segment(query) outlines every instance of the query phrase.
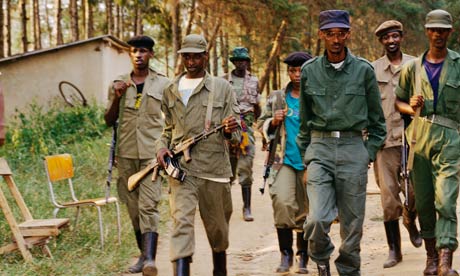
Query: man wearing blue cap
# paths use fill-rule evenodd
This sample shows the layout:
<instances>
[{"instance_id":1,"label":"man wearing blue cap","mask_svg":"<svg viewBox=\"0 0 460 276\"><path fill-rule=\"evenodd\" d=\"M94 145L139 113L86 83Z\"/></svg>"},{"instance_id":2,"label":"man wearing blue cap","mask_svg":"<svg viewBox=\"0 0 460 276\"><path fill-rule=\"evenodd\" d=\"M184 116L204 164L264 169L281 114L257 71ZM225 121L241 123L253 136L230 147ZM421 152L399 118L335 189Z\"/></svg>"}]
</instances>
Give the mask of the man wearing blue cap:
<instances>
[{"instance_id":1,"label":"man wearing blue cap","mask_svg":"<svg viewBox=\"0 0 460 276\"><path fill-rule=\"evenodd\" d=\"M251 199L253 179L253 162L255 154L255 140L253 124L260 115L260 95L258 89L258 78L249 72L250 58L247 47L235 47L232 52L232 55L229 60L235 65L235 69L222 77L229 81L235 92L239 106L242 126L242 137L240 142L230 146L230 155L233 175L232 182L238 174L238 181L242 189L243 207L242 213L244 221L254 221L251 211Z\"/></svg>"},{"instance_id":2,"label":"man wearing blue cap","mask_svg":"<svg viewBox=\"0 0 460 276\"><path fill-rule=\"evenodd\" d=\"M263 135L270 143L274 143L275 136L279 134L278 144L269 147L277 151L269 178L270 194L272 201L274 219L277 232L279 247L281 254L281 262L276 271L280 273L288 273L293 263L293 231L296 232L297 255L299 259L297 273L307 275L308 251L308 242L303 238L304 234L302 226L308 211L308 200L306 194L304 179L305 170L300 153L295 141L298 134L300 121L299 114L300 81L301 65L311 58L309 54L302 52L293 52L284 59L286 64L290 81L284 89L272 92L267 100L264 111L258 122L259 128L263 129Z\"/></svg>"},{"instance_id":3,"label":"man wearing blue cap","mask_svg":"<svg viewBox=\"0 0 460 276\"><path fill-rule=\"evenodd\" d=\"M158 238L159 212L158 207L161 197L161 176L153 183L151 174L144 177L138 187L133 191L129 192L127 186L128 178L148 165L155 156L154 146L156 139L160 137L163 129L163 116L161 110L161 100L164 88L169 84L169 79L149 68L149 61L154 55L153 47L154 43L153 39L147 36L136 36L127 41L130 46L129 55L131 59L133 70L128 73L120 76L109 86L109 103L104 118L107 125L112 127L118 119L117 166L119 175L117 183L117 189L120 201L126 204L136 238L137 244L142 253L136 264L129 268L127 272L134 273L142 272L147 276L157 275L157 269L154 261L156 256Z\"/></svg>"},{"instance_id":4,"label":"man wearing blue cap","mask_svg":"<svg viewBox=\"0 0 460 276\"><path fill-rule=\"evenodd\" d=\"M457 215L456 210L460 179L460 54L447 48L447 41L452 32L452 16L444 10L433 10L427 14L425 23L426 35L429 41L429 49L419 57L405 66L402 71L396 92L398 109L404 113L413 115L419 112L409 126L406 132L415 144L410 150L414 152L413 169L410 176L414 186L416 205L421 228L421 233L425 243L427 258L424 275L456 276L460 275L452 267L453 252L458 248L457 231Z\"/></svg>"},{"instance_id":5,"label":"man wearing blue cap","mask_svg":"<svg viewBox=\"0 0 460 276\"><path fill-rule=\"evenodd\" d=\"M324 41L326 49L324 55L310 60L302 67L300 102L300 129L297 141L307 167L307 192L309 200L309 213L304 224L305 238L309 244L309 257L317 263L319 276L330 276L329 260L334 248L329 235L331 225L338 214L340 222L340 230L342 241L339 251L339 255L335 262L339 275L356 276L361 275L360 266L360 242L362 237L366 194L368 164L375 159L376 153L383 143L386 134L385 121L381 103L379 89L372 66L365 60L354 56L345 45L350 36L349 13L342 10L326 10L319 14L319 36ZM366 129L368 133L367 141L363 141L362 131Z\"/></svg>"}]
</instances>

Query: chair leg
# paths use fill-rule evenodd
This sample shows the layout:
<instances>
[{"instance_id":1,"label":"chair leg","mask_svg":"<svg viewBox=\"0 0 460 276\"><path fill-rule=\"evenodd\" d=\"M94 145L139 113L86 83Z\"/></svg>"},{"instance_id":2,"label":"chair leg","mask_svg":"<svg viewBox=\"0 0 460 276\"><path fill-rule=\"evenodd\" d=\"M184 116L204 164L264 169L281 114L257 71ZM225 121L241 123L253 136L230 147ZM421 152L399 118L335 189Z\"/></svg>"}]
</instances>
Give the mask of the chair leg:
<instances>
[{"instance_id":1,"label":"chair leg","mask_svg":"<svg viewBox=\"0 0 460 276\"><path fill-rule=\"evenodd\" d=\"M96 206L98 213L99 224L100 234L101 245L101 249L104 249L104 243L103 228L102 217L101 210L99 206Z\"/></svg>"},{"instance_id":2,"label":"chair leg","mask_svg":"<svg viewBox=\"0 0 460 276\"><path fill-rule=\"evenodd\" d=\"M117 216L117 224L118 240L118 245L121 245L121 225L120 214L120 210L119 205L117 201L115 201Z\"/></svg>"},{"instance_id":3,"label":"chair leg","mask_svg":"<svg viewBox=\"0 0 460 276\"><path fill-rule=\"evenodd\" d=\"M55 208L53 211L53 217L56 218L57 218L57 213L59 212L60 208Z\"/></svg>"},{"instance_id":4,"label":"chair leg","mask_svg":"<svg viewBox=\"0 0 460 276\"><path fill-rule=\"evenodd\" d=\"M41 247L43 253L51 259L54 259L52 254L48 246L46 244Z\"/></svg>"},{"instance_id":5,"label":"chair leg","mask_svg":"<svg viewBox=\"0 0 460 276\"><path fill-rule=\"evenodd\" d=\"M75 225L74 227L76 228L78 224L79 217L80 211L81 211L79 206L75 207L77 208L76 213Z\"/></svg>"}]
</instances>

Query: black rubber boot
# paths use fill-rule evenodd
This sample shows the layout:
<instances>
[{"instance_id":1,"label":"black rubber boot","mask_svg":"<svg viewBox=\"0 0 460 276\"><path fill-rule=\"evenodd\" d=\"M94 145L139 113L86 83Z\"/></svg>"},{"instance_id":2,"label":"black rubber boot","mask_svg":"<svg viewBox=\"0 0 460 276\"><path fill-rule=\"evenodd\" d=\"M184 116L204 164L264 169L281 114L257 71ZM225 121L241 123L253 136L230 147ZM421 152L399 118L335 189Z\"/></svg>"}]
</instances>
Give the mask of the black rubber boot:
<instances>
[{"instance_id":1,"label":"black rubber boot","mask_svg":"<svg viewBox=\"0 0 460 276\"><path fill-rule=\"evenodd\" d=\"M277 228L277 232L280 252L281 252L281 261L279 266L276 270L277 273L284 273L289 272L290 267L292 267L293 263L293 251L292 247L293 243L293 236L292 229L287 229Z\"/></svg>"},{"instance_id":2,"label":"black rubber boot","mask_svg":"<svg viewBox=\"0 0 460 276\"><path fill-rule=\"evenodd\" d=\"M298 269L295 273L302 274L308 274L307 266L309 257L308 256L308 241L304 240L304 232L298 232L296 238L297 249L298 263Z\"/></svg>"},{"instance_id":3,"label":"black rubber boot","mask_svg":"<svg viewBox=\"0 0 460 276\"><path fill-rule=\"evenodd\" d=\"M331 276L329 263L324 263L326 264L317 264L318 274L318 276Z\"/></svg>"},{"instance_id":4,"label":"black rubber boot","mask_svg":"<svg viewBox=\"0 0 460 276\"><path fill-rule=\"evenodd\" d=\"M438 275L438 264L439 260L438 253L435 248L436 244L436 239L434 238L425 238L424 240L427 258L426 262L426 266L423 272L425 276L434 276Z\"/></svg>"},{"instance_id":5,"label":"black rubber boot","mask_svg":"<svg viewBox=\"0 0 460 276\"><path fill-rule=\"evenodd\" d=\"M242 194L244 206L243 207L243 217L245 221L253 221L254 219L251 213L251 186L242 186Z\"/></svg>"},{"instance_id":6,"label":"black rubber boot","mask_svg":"<svg viewBox=\"0 0 460 276\"><path fill-rule=\"evenodd\" d=\"M182 258L175 261L173 265L173 275L176 276L190 276L190 267L191 257L184 257L186 258Z\"/></svg>"},{"instance_id":7,"label":"black rubber boot","mask_svg":"<svg viewBox=\"0 0 460 276\"><path fill-rule=\"evenodd\" d=\"M402 261L401 245L401 241L399 225L399 220L394 220L392 221L384 222L387 241L389 248L389 253L388 258L383 265L384 268L389 268L394 266L398 263Z\"/></svg>"},{"instance_id":8,"label":"black rubber boot","mask_svg":"<svg viewBox=\"0 0 460 276\"><path fill-rule=\"evenodd\" d=\"M128 268L128 272L133 274L142 272L143 265L144 261L144 257L142 247L142 234L140 230L136 230L134 231L135 235L137 244L141 254L139 257L137 263L132 266Z\"/></svg>"},{"instance_id":9,"label":"black rubber boot","mask_svg":"<svg viewBox=\"0 0 460 276\"><path fill-rule=\"evenodd\" d=\"M417 214L418 213L414 212L408 211L405 207L403 210L403 224L406 228L409 234L412 245L417 248L421 247L422 245L423 240L421 236L420 232L417 228L415 220L416 220Z\"/></svg>"},{"instance_id":10,"label":"black rubber boot","mask_svg":"<svg viewBox=\"0 0 460 276\"><path fill-rule=\"evenodd\" d=\"M213 276L225 276L227 275L226 262L226 252L224 251L222 252L213 252L213 266L214 264L213 272Z\"/></svg>"},{"instance_id":11,"label":"black rubber boot","mask_svg":"<svg viewBox=\"0 0 460 276\"><path fill-rule=\"evenodd\" d=\"M142 235L143 239L143 248L144 262L142 271L143 275L144 276L157 276L158 272L155 264L155 260L157 248L158 240L158 233L154 232L147 232Z\"/></svg>"}]
</instances>

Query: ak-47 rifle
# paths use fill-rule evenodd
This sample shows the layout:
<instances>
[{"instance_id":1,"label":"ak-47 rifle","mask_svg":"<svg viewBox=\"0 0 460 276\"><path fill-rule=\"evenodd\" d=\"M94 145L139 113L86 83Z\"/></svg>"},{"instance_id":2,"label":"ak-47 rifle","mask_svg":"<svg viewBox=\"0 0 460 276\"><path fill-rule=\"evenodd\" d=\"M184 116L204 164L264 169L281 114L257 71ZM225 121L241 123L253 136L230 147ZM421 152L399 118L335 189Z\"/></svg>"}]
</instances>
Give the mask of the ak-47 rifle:
<instances>
[{"instance_id":1,"label":"ak-47 rifle","mask_svg":"<svg viewBox=\"0 0 460 276\"><path fill-rule=\"evenodd\" d=\"M408 164L407 165L408 157L408 145L406 141L405 136L404 130L401 131L403 131L402 136L402 144L401 151L402 149L401 160L401 169L400 174L404 183L404 189L405 187L404 193L405 197L404 204L405 208L409 208L409 190L410 182Z\"/></svg>"},{"instance_id":2,"label":"ak-47 rifle","mask_svg":"<svg viewBox=\"0 0 460 276\"><path fill-rule=\"evenodd\" d=\"M110 189L112 178L112 173L115 161L116 148L117 136L117 128L118 124L119 123L115 122L112 129L112 137L109 154L108 165L108 173L106 183L106 191L105 196L107 203L110 196Z\"/></svg>"},{"instance_id":3,"label":"ak-47 rifle","mask_svg":"<svg viewBox=\"0 0 460 276\"><path fill-rule=\"evenodd\" d=\"M263 177L264 181L263 182L263 186L259 188L259 190L263 196L264 193L267 180L270 174L270 171L275 159L276 149L276 148L279 143L281 137L280 136L281 123L276 127L273 139L269 141L269 143L267 155L264 166L264 173Z\"/></svg>"},{"instance_id":4,"label":"ak-47 rifle","mask_svg":"<svg viewBox=\"0 0 460 276\"><path fill-rule=\"evenodd\" d=\"M165 169L166 173L172 177L178 179L182 182L185 178L185 172L182 171L179 164L179 158L183 155L186 162L190 162L191 160L190 151L191 147L200 141L206 138L212 134L217 132L225 126L225 124L222 124L208 131L204 130L199 134L195 136L185 140L174 146L172 150L173 156L172 158L166 157L165 159L167 166ZM135 189L139 185L139 181L145 177L149 173L153 170L153 174L152 179L155 180L158 173L159 164L155 158L149 165L140 171L133 175L128 178L128 190L131 191Z\"/></svg>"}]
</instances>

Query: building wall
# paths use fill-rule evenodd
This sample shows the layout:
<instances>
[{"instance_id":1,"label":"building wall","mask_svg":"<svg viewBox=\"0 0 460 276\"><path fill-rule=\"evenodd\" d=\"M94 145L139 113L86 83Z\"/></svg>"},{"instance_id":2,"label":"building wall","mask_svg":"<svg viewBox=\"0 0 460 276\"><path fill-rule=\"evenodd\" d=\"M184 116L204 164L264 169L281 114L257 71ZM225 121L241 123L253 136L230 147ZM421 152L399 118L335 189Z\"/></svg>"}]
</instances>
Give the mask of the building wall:
<instances>
[{"instance_id":1,"label":"building wall","mask_svg":"<svg viewBox=\"0 0 460 276\"><path fill-rule=\"evenodd\" d=\"M30 103L34 102L46 107L54 100L64 103L60 95L58 86L61 81L68 81L77 86L89 102L93 101L105 106L107 99L107 87L109 79L113 78L130 67L129 57L126 52L120 52L115 48L111 47L101 39L69 47L53 50L7 62L0 63L1 81L4 87L5 109L5 115L7 123L15 113L15 109L24 110Z\"/></svg>"}]
</instances>

